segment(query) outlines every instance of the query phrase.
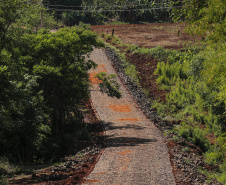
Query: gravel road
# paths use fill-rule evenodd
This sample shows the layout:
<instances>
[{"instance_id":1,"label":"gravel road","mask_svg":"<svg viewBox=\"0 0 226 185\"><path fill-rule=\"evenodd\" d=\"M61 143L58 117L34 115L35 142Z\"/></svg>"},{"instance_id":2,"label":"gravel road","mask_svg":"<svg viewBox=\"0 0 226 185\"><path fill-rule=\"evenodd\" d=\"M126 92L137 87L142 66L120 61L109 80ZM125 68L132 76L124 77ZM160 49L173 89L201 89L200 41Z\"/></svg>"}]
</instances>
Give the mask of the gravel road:
<instances>
[{"instance_id":1,"label":"gravel road","mask_svg":"<svg viewBox=\"0 0 226 185\"><path fill-rule=\"evenodd\" d=\"M119 79L116 79L120 85L120 89L122 92L122 98L120 99L109 97L99 91L97 80L92 79L93 83L91 94L91 98L94 106L105 128L106 142L106 148L100 158L91 174L86 178L83 184L126 185L136 185L143 184L164 185L168 184L171 185L176 184L174 178L171 165L170 163L168 151L163 134L159 131L149 119L147 119L139 109L137 105ZM106 72L109 74L116 73L111 65L111 63L102 49L95 49L90 57L92 60L98 64L98 68L90 72L90 76L93 77L95 73L102 72Z\"/></svg>"}]
</instances>

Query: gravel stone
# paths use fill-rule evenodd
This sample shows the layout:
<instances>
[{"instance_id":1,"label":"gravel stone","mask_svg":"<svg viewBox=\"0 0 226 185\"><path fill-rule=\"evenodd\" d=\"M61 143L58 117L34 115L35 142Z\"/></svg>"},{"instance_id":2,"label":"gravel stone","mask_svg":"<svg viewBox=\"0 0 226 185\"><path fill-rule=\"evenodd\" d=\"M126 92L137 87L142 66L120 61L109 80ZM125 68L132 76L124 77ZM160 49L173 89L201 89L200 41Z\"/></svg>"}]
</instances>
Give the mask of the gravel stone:
<instances>
[{"instance_id":1,"label":"gravel stone","mask_svg":"<svg viewBox=\"0 0 226 185\"><path fill-rule=\"evenodd\" d=\"M164 135L158 130L151 120L147 118L138 107L138 105L145 111L149 113L153 117L154 114L145 108L150 107L151 103L148 101L144 104L142 103L146 97L141 88L136 85L127 77L123 75L121 67L116 69L119 76L123 78L127 86L133 89L138 93L129 93L119 78L117 78L122 94L122 98L120 99L109 97L99 91L98 84L93 84L93 87L91 91L91 97L94 107L102 122L105 128L106 147L94 169L91 173L85 180L83 184L98 184L102 185L111 184L121 184L126 185L137 184L135 185L143 184L164 185L168 184L171 185L176 184L174 178L167 148ZM108 59L103 50L99 49L95 49L89 58L99 65L99 67L91 72L92 73L100 72L104 69L109 74L116 73L111 65L111 63ZM130 107L125 111L115 111L109 107ZM120 61L116 55L111 55L118 64ZM125 119L135 119L138 121L128 121ZM137 104L133 99L138 99Z\"/></svg>"}]
</instances>

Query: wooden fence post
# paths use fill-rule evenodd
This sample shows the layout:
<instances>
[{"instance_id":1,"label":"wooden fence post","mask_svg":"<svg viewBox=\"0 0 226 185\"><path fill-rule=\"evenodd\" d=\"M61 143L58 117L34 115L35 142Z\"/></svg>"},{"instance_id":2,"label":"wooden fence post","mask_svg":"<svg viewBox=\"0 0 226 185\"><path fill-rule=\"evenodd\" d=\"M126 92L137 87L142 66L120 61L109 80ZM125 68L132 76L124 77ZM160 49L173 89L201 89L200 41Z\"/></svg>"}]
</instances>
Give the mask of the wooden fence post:
<instances>
[{"instance_id":1,"label":"wooden fence post","mask_svg":"<svg viewBox=\"0 0 226 185\"><path fill-rule=\"evenodd\" d=\"M114 28L112 31L112 36L114 36Z\"/></svg>"}]
</instances>

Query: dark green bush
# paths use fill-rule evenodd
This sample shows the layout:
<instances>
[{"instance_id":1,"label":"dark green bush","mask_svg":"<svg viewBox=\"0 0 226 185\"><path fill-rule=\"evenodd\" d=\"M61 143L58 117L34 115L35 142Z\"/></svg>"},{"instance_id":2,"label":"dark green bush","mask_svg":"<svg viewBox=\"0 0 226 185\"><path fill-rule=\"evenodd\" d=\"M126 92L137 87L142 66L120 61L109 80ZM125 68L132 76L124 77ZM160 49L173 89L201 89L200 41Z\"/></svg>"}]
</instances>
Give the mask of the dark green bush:
<instances>
[{"instance_id":1,"label":"dark green bush","mask_svg":"<svg viewBox=\"0 0 226 185\"><path fill-rule=\"evenodd\" d=\"M186 139L192 143L198 146L202 149L203 152L205 152L209 149L210 145L209 141L208 140L205 135L206 135L205 131L199 128L194 126L189 126L184 121L178 129L178 134Z\"/></svg>"}]
</instances>

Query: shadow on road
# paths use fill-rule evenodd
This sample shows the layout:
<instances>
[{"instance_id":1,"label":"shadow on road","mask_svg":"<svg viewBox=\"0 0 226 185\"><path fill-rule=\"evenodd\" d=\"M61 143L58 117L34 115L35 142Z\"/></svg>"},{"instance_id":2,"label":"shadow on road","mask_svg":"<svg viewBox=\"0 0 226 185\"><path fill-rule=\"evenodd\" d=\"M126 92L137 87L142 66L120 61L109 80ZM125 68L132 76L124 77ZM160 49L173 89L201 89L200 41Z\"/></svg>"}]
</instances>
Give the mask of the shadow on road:
<instances>
[{"instance_id":1,"label":"shadow on road","mask_svg":"<svg viewBox=\"0 0 226 185\"><path fill-rule=\"evenodd\" d=\"M109 130L124 129L128 129L141 130L146 128L141 126L140 126L133 124L129 124L122 126L112 126L115 124L110 122L105 123L107 122L103 122L103 124L105 128L105 130Z\"/></svg>"},{"instance_id":2,"label":"shadow on road","mask_svg":"<svg viewBox=\"0 0 226 185\"><path fill-rule=\"evenodd\" d=\"M153 139L137 137L119 137L115 135L106 135L105 138L107 142L107 146L105 147L112 147L129 146L136 146L144 144L153 143L151 142L155 142L159 141L157 139ZM104 126L106 131L117 129L128 129L141 130L146 128L144 127L143 127L131 124L128 124L124 126L113 126L114 123L108 122L107 123L103 123Z\"/></svg>"}]
</instances>

